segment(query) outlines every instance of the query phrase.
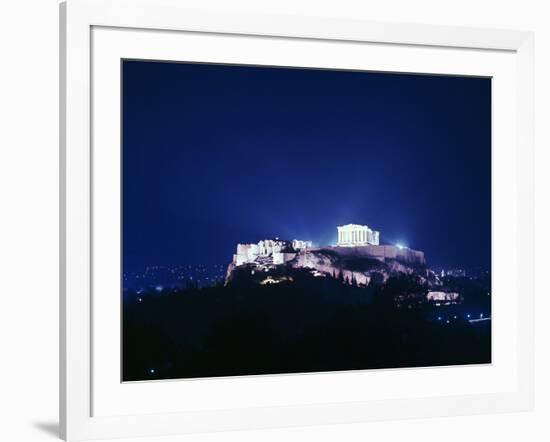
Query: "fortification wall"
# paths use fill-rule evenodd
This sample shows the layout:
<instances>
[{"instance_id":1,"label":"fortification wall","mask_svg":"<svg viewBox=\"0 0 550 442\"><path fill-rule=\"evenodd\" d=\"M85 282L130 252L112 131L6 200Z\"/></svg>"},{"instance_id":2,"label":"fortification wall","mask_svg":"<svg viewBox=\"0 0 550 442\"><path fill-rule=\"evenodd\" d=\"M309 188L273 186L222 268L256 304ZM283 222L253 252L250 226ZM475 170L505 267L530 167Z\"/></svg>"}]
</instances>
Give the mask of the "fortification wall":
<instances>
[{"instance_id":1,"label":"fortification wall","mask_svg":"<svg viewBox=\"0 0 550 442\"><path fill-rule=\"evenodd\" d=\"M273 264L277 265L286 263L286 262L290 261L295 258L296 254L297 253L290 253L276 252L274 253L273 254Z\"/></svg>"},{"instance_id":2,"label":"fortification wall","mask_svg":"<svg viewBox=\"0 0 550 442\"><path fill-rule=\"evenodd\" d=\"M341 255L356 256L360 256L377 259L384 261L387 259L392 259L404 262L413 265L424 265L426 264L424 252L406 248L400 248L396 246L386 245L370 245L366 246L346 247L334 246L336 247L326 247L336 251Z\"/></svg>"}]
</instances>

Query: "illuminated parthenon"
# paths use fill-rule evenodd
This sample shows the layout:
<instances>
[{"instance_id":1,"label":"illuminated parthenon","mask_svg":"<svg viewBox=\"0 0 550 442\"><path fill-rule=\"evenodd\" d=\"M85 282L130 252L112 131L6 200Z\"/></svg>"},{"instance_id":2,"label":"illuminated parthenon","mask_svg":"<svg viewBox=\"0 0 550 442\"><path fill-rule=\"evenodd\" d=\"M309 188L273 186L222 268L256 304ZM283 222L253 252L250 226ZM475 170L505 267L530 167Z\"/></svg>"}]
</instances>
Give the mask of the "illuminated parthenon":
<instances>
[{"instance_id":1,"label":"illuminated parthenon","mask_svg":"<svg viewBox=\"0 0 550 442\"><path fill-rule=\"evenodd\" d=\"M367 225L348 224L346 225L337 227L338 235L338 239L337 246L343 246L352 247L356 246L379 245L379 232L371 229Z\"/></svg>"}]
</instances>

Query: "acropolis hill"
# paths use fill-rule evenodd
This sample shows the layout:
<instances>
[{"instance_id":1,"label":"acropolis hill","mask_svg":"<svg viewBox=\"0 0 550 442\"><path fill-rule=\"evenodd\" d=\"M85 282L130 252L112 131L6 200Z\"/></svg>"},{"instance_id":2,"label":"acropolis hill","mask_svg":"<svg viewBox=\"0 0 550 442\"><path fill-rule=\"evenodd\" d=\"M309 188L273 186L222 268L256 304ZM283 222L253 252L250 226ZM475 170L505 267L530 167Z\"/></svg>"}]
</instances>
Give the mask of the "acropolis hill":
<instances>
[{"instance_id":1,"label":"acropolis hill","mask_svg":"<svg viewBox=\"0 0 550 442\"><path fill-rule=\"evenodd\" d=\"M311 241L299 240L288 241L277 238L264 240L251 244L239 244L227 271L226 283L230 282L235 271L241 268L248 268L252 271L262 271L267 273L272 269L282 266L286 266L290 269L310 269L315 277L340 276L345 280L353 281L359 285L367 285L375 275L385 280L394 273L415 273L420 269L426 270L426 262L423 252L400 246L392 245L380 245L379 232L375 231L364 225L350 224L337 227L337 243L333 245L314 247Z\"/></svg>"}]
</instances>

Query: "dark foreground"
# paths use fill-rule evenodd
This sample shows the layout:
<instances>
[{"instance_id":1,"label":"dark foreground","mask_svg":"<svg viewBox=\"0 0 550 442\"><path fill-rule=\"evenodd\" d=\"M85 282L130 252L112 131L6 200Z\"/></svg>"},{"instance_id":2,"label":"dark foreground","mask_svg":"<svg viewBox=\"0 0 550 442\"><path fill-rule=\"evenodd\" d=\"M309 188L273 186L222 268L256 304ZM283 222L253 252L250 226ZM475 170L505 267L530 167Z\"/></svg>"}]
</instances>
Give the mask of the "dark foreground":
<instances>
[{"instance_id":1,"label":"dark foreground","mask_svg":"<svg viewBox=\"0 0 550 442\"><path fill-rule=\"evenodd\" d=\"M459 305L437 306L424 302L424 296L420 296L422 289L409 281L391 281L386 285L363 288L346 285L333 278L314 278L299 274L294 276L294 281L262 286L255 284L235 284L228 287L190 288L166 293L126 293L123 307L123 381L330 371L491 363L491 321L470 322L468 318L490 315L490 300L485 289L472 282L461 288L465 294L463 303ZM399 308L395 299L400 296Z\"/></svg>"}]
</instances>

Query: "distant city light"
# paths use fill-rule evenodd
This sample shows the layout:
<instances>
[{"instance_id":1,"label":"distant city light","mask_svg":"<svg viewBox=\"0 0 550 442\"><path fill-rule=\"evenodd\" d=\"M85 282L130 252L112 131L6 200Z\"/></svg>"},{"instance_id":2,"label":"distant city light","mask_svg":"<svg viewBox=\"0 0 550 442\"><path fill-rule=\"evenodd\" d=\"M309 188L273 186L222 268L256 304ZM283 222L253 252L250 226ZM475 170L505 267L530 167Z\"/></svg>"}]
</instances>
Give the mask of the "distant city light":
<instances>
[{"instance_id":1,"label":"distant city light","mask_svg":"<svg viewBox=\"0 0 550 442\"><path fill-rule=\"evenodd\" d=\"M440 316L439 315L437 319L440 321L442 320L442 317Z\"/></svg>"},{"instance_id":2,"label":"distant city light","mask_svg":"<svg viewBox=\"0 0 550 442\"><path fill-rule=\"evenodd\" d=\"M154 374L156 370L153 368L152 367L149 371L150 374Z\"/></svg>"},{"instance_id":3,"label":"distant city light","mask_svg":"<svg viewBox=\"0 0 550 442\"><path fill-rule=\"evenodd\" d=\"M403 249L407 248L406 246L400 243L398 243L394 245L399 249Z\"/></svg>"},{"instance_id":4,"label":"distant city light","mask_svg":"<svg viewBox=\"0 0 550 442\"><path fill-rule=\"evenodd\" d=\"M469 314L466 315L468 319L469 318L472 316Z\"/></svg>"},{"instance_id":5,"label":"distant city light","mask_svg":"<svg viewBox=\"0 0 550 442\"><path fill-rule=\"evenodd\" d=\"M483 313L480 313L480 318L483 318Z\"/></svg>"},{"instance_id":6,"label":"distant city light","mask_svg":"<svg viewBox=\"0 0 550 442\"><path fill-rule=\"evenodd\" d=\"M163 286L161 285L157 285L155 288L156 291L159 292L163 290Z\"/></svg>"}]
</instances>

